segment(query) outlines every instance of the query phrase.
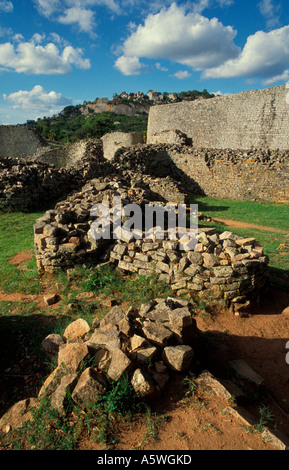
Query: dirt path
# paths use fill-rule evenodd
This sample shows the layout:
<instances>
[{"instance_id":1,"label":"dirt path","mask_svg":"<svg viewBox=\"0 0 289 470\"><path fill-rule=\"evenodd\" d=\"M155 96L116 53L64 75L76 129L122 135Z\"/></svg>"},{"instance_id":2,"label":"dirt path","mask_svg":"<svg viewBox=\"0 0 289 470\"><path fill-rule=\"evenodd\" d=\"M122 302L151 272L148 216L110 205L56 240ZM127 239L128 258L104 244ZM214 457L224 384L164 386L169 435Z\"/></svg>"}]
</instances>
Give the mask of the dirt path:
<instances>
[{"instance_id":1,"label":"dirt path","mask_svg":"<svg viewBox=\"0 0 289 470\"><path fill-rule=\"evenodd\" d=\"M215 216L212 220L214 221L223 223L228 226L239 228L249 228L262 230L267 231L271 231L271 232L288 234L289 237L289 235L288 231L271 227L248 223L227 219L215 218Z\"/></svg>"},{"instance_id":2,"label":"dirt path","mask_svg":"<svg viewBox=\"0 0 289 470\"><path fill-rule=\"evenodd\" d=\"M31 250L26 250L18 253L13 257L9 260L9 263L14 264L18 266L20 266L24 263L30 260L34 255L33 251Z\"/></svg>"}]
</instances>

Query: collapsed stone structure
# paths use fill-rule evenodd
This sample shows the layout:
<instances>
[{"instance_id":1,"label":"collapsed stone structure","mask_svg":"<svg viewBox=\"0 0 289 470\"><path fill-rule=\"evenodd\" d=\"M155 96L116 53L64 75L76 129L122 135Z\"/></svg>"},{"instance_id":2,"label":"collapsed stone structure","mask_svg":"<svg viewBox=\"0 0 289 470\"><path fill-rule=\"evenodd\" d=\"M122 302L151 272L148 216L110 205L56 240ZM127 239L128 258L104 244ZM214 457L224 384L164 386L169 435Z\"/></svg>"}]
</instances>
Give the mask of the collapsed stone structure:
<instances>
[{"instance_id":1,"label":"collapsed stone structure","mask_svg":"<svg viewBox=\"0 0 289 470\"><path fill-rule=\"evenodd\" d=\"M280 203L289 203L288 179L289 175L289 150L254 149L242 150L203 148L196 148L187 144L179 143L179 133L177 133L177 142L169 144L162 143L145 145L141 147L134 147L127 149L119 149L115 154L114 161L134 171L163 177L169 175L181 183L184 191L197 194L226 199L271 201Z\"/></svg>"},{"instance_id":2,"label":"collapsed stone structure","mask_svg":"<svg viewBox=\"0 0 289 470\"><path fill-rule=\"evenodd\" d=\"M126 242L119 239L110 254L110 259L120 269L126 272L135 273L144 276L156 275L159 281L163 281L168 284L177 297L189 294L195 298L199 297L209 302L218 298L224 305L230 306L233 312L238 315L245 315L250 310L253 301L258 301L261 294L268 286L268 257L264 256L262 247L257 244L255 239L244 238L236 235L231 232L224 232L218 236L215 229L209 228L199 228L197 236L197 243L194 249L185 248L192 241L184 235L179 241L171 241L166 233L165 239L161 240L156 237L152 239L141 239ZM184 249L180 249L180 244L184 244Z\"/></svg>"},{"instance_id":3,"label":"collapsed stone structure","mask_svg":"<svg viewBox=\"0 0 289 470\"><path fill-rule=\"evenodd\" d=\"M70 192L83 184L83 180L82 176L78 171L74 170L57 169L44 163L24 162L18 159L6 158L0 159L0 207L5 210L12 211L30 211L47 207L52 202L64 197Z\"/></svg>"},{"instance_id":4,"label":"collapsed stone structure","mask_svg":"<svg viewBox=\"0 0 289 470\"><path fill-rule=\"evenodd\" d=\"M48 210L42 218L38 219L34 227L36 256L39 272L54 272L85 262L99 259L100 255L105 256L105 249L111 245L111 240L95 240L92 235L93 221L97 218L97 214L92 209L97 203L113 208L113 197L120 197L124 205L132 204L139 204L142 208L148 202L163 202L174 201L181 204L186 200L185 194L180 192L177 185L167 177L164 182L164 189L158 179L147 176L140 177L128 171L121 177L111 174L110 177L90 180L81 190L73 193L66 200L58 202L53 210ZM123 222L126 217L122 217Z\"/></svg>"},{"instance_id":5,"label":"collapsed stone structure","mask_svg":"<svg viewBox=\"0 0 289 470\"><path fill-rule=\"evenodd\" d=\"M152 230L149 235L143 226L141 233L121 232L112 234L114 219L110 216L107 238L97 238L94 226L99 216L99 206L96 211L94 206L101 204L112 213L115 198L120 197L124 209L131 204L138 204L143 212L147 207L167 207L166 203L178 210L178 205L186 202L185 194L177 192L177 187L171 182L171 191L169 195L169 180L166 179L165 192L162 196L161 185L155 193L158 184L154 179L147 177L140 180L124 180L116 176L115 181L111 178L90 180L80 191L74 193L65 200L57 203L54 209L46 212L42 218L38 219L34 227L36 257L39 273L54 273L83 263L92 262L97 263L109 260L122 270L146 276L157 275L158 279L167 282L176 295L189 294L218 299L231 306L236 313L241 312L251 306L251 301L257 299L268 283L268 258L264 256L262 247L258 245L255 239L246 239L228 232L218 235L215 229L209 228L199 229L196 235L198 243L193 245L185 230L180 239L173 240L168 229L159 237ZM125 227L124 223L129 218L128 214L122 213L120 230Z\"/></svg>"},{"instance_id":6,"label":"collapsed stone structure","mask_svg":"<svg viewBox=\"0 0 289 470\"><path fill-rule=\"evenodd\" d=\"M133 392L137 398L146 399L159 398L171 376L175 373L184 373L189 369L196 357L199 333L194 316L193 305L188 301L172 298L152 300L139 308L131 307L125 312L118 306L113 307L102 320L96 319L91 329L86 321L80 318L69 325L64 332L62 337L56 334L50 335L41 343L44 351L57 357L59 362L56 368L44 383L39 393L38 399L45 395L51 398L51 406L57 409L61 414L65 413L65 406L69 391L74 402L84 409L94 404L109 386L109 382L118 382L125 374L129 379Z\"/></svg>"},{"instance_id":7,"label":"collapsed stone structure","mask_svg":"<svg viewBox=\"0 0 289 470\"><path fill-rule=\"evenodd\" d=\"M130 307L125 313L120 306L114 306L102 320L96 318L91 326L83 319L79 318L68 325L62 336L58 334L51 334L44 338L41 345L43 351L50 357L57 359L57 366L44 382L37 396L20 401L10 408L0 420L0 432L7 427L14 429L21 426L23 421L32 420L31 407L37 407L45 396L50 400L50 406L64 416L68 411L71 400L84 411L88 409L98 401L102 395L111 389L111 385L124 378L128 379L127 383L136 399L149 401L159 399L171 378L187 372L198 357L198 349L199 331L196 325L194 306L189 301L173 298L155 299L143 304L140 308Z\"/></svg>"}]
</instances>

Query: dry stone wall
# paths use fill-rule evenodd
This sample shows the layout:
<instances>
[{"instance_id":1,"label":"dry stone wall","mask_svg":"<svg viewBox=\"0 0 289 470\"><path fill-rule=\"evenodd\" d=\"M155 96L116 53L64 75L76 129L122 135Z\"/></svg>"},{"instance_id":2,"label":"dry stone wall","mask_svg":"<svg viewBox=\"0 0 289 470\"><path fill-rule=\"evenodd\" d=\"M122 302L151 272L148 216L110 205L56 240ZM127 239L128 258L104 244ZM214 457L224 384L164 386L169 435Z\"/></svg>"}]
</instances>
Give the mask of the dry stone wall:
<instances>
[{"instance_id":1,"label":"dry stone wall","mask_svg":"<svg viewBox=\"0 0 289 470\"><path fill-rule=\"evenodd\" d=\"M105 257L107 248L111 244L111 240L94 240L91 230L93 222L98 216L91 211L96 204L102 204L113 208L113 197L120 197L124 206L133 203L142 206L150 202L168 202L177 197L177 203L183 203L185 196L179 192L173 182L165 179L165 187L163 191L161 181L147 176L134 179L134 175L130 173L121 176L111 173L109 177L96 178L91 180L79 190L72 193L65 200L58 202L53 210L46 211L43 217L37 220L34 229L35 251L38 268L40 273L49 272L54 272L72 267L77 264L95 261Z\"/></svg>"},{"instance_id":2,"label":"dry stone wall","mask_svg":"<svg viewBox=\"0 0 289 470\"><path fill-rule=\"evenodd\" d=\"M198 149L187 145L169 144L145 145L138 149L121 149L115 154L114 164L125 167L137 172L163 177L169 175L176 180L184 191L207 195L211 197L247 200L255 199L267 201L289 203L289 195L288 181L289 175L289 151L256 149L245 150L219 149Z\"/></svg>"},{"instance_id":3,"label":"dry stone wall","mask_svg":"<svg viewBox=\"0 0 289 470\"><path fill-rule=\"evenodd\" d=\"M236 151L231 150L195 149L183 148L181 151L172 149L168 149L168 154L174 165L188 177L191 181L191 187L197 192L212 197L245 200L259 200L282 203L289 203L289 189L288 185L289 171L289 151L258 150Z\"/></svg>"},{"instance_id":4,"label":"dry stone wall","mask_svg":"<svg viewBox=\"0 0 289 470\"><path fill-rule=\"evenodd\" d=\"M144 143L143 135L139 133L112 132L114 133L109 133L104 135L101 139L103 146L103 154L105 159L112 160L116 152L120 148L125 148Z\"/></svg>"},{"instance_id":5,"label":"dry stone wall","mask_svg":"<svg viewBox=\"0 0 289 470\"><path fill-rule=\"evenodd\" d=\"M47 147L47 144L36 131L32 128L28 126L22 125L12 126L14 125L2 125L0 128L0 157L20 158L24 158L35 153L40 149L43 149Z\"/></svg>"},{"instance_id":6,"label":"dry stone wall","mask_svg":"<svg viewBox=\"0 0 289 470\"><path fill-rule=\"evenodd\" d=\"M70 192L82 186L84 182L81 172L74 170L57 169L44 163L25 162L18 159L4 158L0 158L0 209L10 211L30 211L44 208L60 199L64 197Z\"/></svg>"},{"instance_id":7,"label":"dry stone wall","mask_svg":"<svg viewBox=\"0 0 289 470\"><path fill-rule=\"evenodd\" d=\"M287 90L285 85L261 90L247 91L234 95L213 98L208 100L201 100L156 106L151 108L149 114L147 142L151 144L163 142L162 136L158 135L163 132L177 129L187 134L188 137L192 138L194 147L198 148L233 149L250 149L252 146L256 148L289 149L289 106L286 101Z\"/></svg>"},{"instance_id":8,"label":"dry stone wall","mask_svg":"<svg viewBox=\"0 0 289 470\"><path fill-rule=\"evenodd\" d=\"M48 147L40 149L34 154L26 158L26 161L32 161L45 163L60 168L68 168L66 169L78 168L88 162L92 162L97 164L101 164L105 162L103 155L102 141L92 142L82 140L78 142L56 147Z\"/></svg>"},{"instance_id":9,"label":"dry stone wall","mask_svg":"<svg viewBox=\"0 0 289 470\"><path fill-rule=\"evenodd\" d=\"M198 242L193 249L188 249L190 242L185 234L180 240L173 241L166 233L164 239L158 239L156 235L152 240L146 238L127 241L119 240L114 247L110 254L110 259L120 269L126 272L135 273L144 276L157 275L158 280L163 281L169 285L174 293L178 296L186 294L197 295L204 299L218 299L231 307L236 314L244 315L251 306L251 302L259 298L260 294L268 287L268 257L264 255L262 246L258 245L254 238L245 238L227 231L219 235L214 228L203 228L198 231L197 240Z\"/></svg>"},{"instance_id":10,"label":"dry stone wall","mask_svg":"<svg viewBox=\"0 0 289 470\"><path fill-rule=\"evenodd\" d=\"M36 260L40 274L48 272L52 273L74 267L78 264L109 261L121 270L146 276L152 275L169 284L176 295L189 294L212 297L233 306L236 312L250 306L250 300L256 299L267 286L268 276L268 258L264 256L262 247L258 245L255 239L246 239L228 232L218 235L215 229L201 229L196 234L197 244L187 236L185 229L181 239L171 240L171 233L168 229L159 237L152 229L149 233L141 232L135 236L130 232L117 230L117 241L111 232L113 218L110 219L109 233L107 238L95 237L94 222L100 215L92 208L97 204L102 204L111 210L113 206L113 198L120 197L123 205L138 204L144 213L151 200L155 206L156 193L137 184L132 186L118 177L113 182L109 178L90 181L81 191L75 193L56 205L54 210L47 211L43 217L38 219L34 227ZM122 214L120 230L127 219L127 215Z\"/></svg>"}]
</instances>

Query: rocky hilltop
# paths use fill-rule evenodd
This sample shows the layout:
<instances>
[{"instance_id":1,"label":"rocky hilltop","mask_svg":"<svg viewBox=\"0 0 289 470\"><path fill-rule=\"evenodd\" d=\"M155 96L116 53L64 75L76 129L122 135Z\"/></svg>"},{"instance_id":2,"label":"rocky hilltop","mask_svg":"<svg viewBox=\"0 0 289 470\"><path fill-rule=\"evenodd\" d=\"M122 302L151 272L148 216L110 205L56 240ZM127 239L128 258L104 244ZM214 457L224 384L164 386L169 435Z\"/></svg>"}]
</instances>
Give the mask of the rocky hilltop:
<instances>
[{"instance_id":1,"label":"rocky hilltop","mask_svg":"<svg viewBox=\"0 0 289 470\"><path fill-rule=\"evenodd\" d=\"M82 112L85 114L93 113L113 112L117 114L124 114L130 116L135 114L146 113L148 114L151 107L152 106L163 104L176 103L184 101L192 101L198 99L206 99L214 97L214 94L209 94L206 89L201 92L195 90L177 93L173 92L164 92L162 93L155 90L149 90L146 94L140 91L128 93L124 91L119 94L114 94L112 101L107 98L96 98L94 102L86 102L82 107Z\"/></svg>"}]
</instances>

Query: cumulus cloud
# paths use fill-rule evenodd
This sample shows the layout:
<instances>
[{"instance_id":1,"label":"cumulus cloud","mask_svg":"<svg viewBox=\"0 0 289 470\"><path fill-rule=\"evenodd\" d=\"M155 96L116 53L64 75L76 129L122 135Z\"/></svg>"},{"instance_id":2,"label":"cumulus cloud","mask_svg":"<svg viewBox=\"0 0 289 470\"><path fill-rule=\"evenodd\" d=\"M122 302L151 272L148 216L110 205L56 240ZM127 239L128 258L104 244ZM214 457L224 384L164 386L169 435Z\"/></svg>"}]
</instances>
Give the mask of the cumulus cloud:
<instances>
[{"instance_id":1,"label":"cumulus cloud","mask_svg":"<svg viewBox=\"0 0 289 470\"><path fill-rule=\"evenodd\" d=\"M8 13L13 11L13 5L11 1L0 1L0 11L2 11Z\"/></svg>"},{"instance_id":2,"label":"cumulus cloud","mask_svg":"<svg viewBox=\"0 0 289 470\"><path fill-rule=\"evenodd\" d=\"M115 67L122 73L127 76L130 75L138 75L143 72L148 71L149 69L146 65L141 63L137 57L132 57L120 56L115 63Z\"/></svg>"},{"instance_id":3,"label":"cumulus cloud","mask_svg":"<svg viewBox=\"0 0 289 470\"><path fill-rule=\"evenodd\" d=\"M267 32L259 31L247 38L247 41L241 53L237 58L227 61L223 64L217 67L208 69L204 73L204 78L228 78L239 77L252 78L257 77L263 79L265 84L272 84L288 76L289 52L289 25L285 27Z\"/></svg>"},{"instance_id":4,"label":"cumulus cloud","mask_svg":"<svg viewBox=\"0 0 289 470\"><path fill-rule=\"evenodd\" d=\"M218 66L228 59L233 59L239 55L240 49L233 43L237 32L230 26L225 26L216 18L209 19L197 13L193 12L186 13L185 7L173 3L169 8L163 8L158 14L149 14L145 21L144 25L139 25L135 31L126 39L122 47L122 61L126 61L130 58L140 58L140 57L152 59L166 59L189 66L196 70L203 70L209 67Z\"/></svg>"},{"instance_id":5,"label":"cumulus cloud","mask_svg":"<svg viewBox=\"0 0 289 470\"><path fill-rule=\"evenodd\" d=\"M94 16L94 12L89 9L85 9L78 7L72 7L65 10L64 14L58 18L58 21L63 24L78 24L81 31L83 31L92 34L95 26Z\"/></svg>"},{"instance_id":6,"label":"cumulus cloud","mask_svg":"<svg viewBox=\"0 0 289 470\"><path fill-rule=\"evenodd\" d=\"M61 51L54 43L50 42L44 46L38 43L43 40L43 36L37 34L33 36L30 42L19 42L16 46L8 42L0 45L0 66L7 71L15 71L19 73L34 74L65 74L71 71L73 66L80 69L86 69L90 68L90 62L88 58L84 60L82 50L78 48L76 49L71 46L67 46Z\"/></svg>"},{"instance_id":7,"label":"cumulus cloud","mask_svg":"<svg viewBox=\"0 0 289 470\"><path fill-rule=\"evenodd\" d=\"M61 95L61 94L54 91L47 92L41 85L37 85L31 90L20 90L17 92L12 93L8 95L4 94L3 98L13 105L13 109L28 110L32 112L30 113L50 114L68 105L72 104L72 100Z\"/></svg>"},{"instance_id":8,"label":"cumulus cloud","mask_svg":"<svg viewBox=\"0 0 289 470\"><path fill-rule=\"evenodd\" d=\"M191 77L191 74L187 71L179 71L172 75L175 77L179 79L185 79Z\"/></svg>"}]
</instances>

